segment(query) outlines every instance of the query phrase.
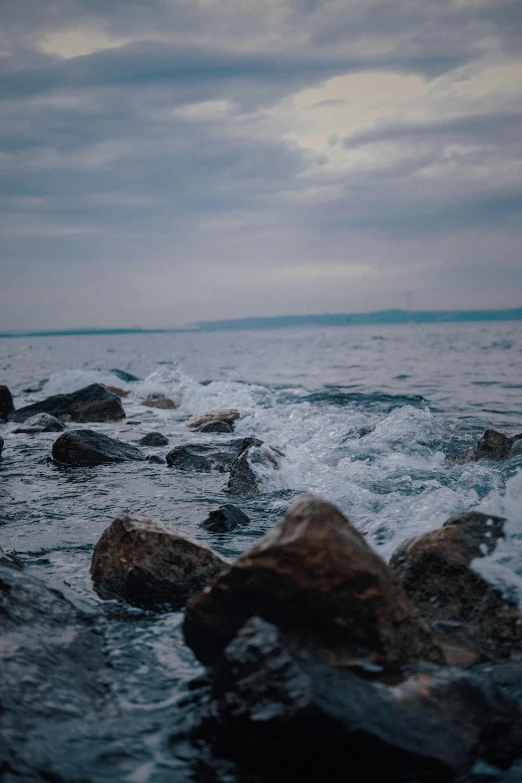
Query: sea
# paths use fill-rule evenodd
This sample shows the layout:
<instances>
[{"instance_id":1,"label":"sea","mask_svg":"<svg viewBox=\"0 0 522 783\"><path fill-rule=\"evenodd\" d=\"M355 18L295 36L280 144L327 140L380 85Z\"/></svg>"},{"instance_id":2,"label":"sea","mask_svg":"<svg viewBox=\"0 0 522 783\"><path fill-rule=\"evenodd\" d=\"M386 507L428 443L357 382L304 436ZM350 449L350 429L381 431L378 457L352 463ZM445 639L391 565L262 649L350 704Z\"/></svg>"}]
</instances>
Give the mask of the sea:
<instances>
[{"instance_id":1,"label":"sea","mask_svg":"<svg viewBox=\"0 0 522 783\"><path fill-rule=\"evenodd\" d=\"M309 491L336 504L385 560L402 541L439 527L451 516L474 508L506 517L506 537L491 556L475 561L474 568L522 604L522 456L502 462L451 463L446 457L471 445L490 427L511 435L522 433L522 321L375 326L319 327L232 331L21 337L0 339L0 382L9 385L17 407L96 382L126 388L125 420L115 423L80 425L135 444L147 433L155 430L169 437L169 446L143 451L163 456L176 445L200 442L216 443L232 436L195 434L185 426L190 417L218 408L237 408L241 415L235 437L254 435L285 453L277 472L257 466L262 493L254 499L232 498L224 492L227 475L184 472L149 462L60 470L47 460L57 434L14 434L15 424L0 424L5 444L0 466L0 547L19 556L27 572L62 592L82 611L96 618L113 675L108 685L114 710L128 721L129 731L102 730L107 717L74 715L75 693L67 696L72 710L66 738L40 741L39 717L27 717L28 754L47 754L64 780L160 783L198 779L188 761L172 752L171 731L181 704L203 669L182 640L182 612L151 613L98 599L89 576L92 549L106 527L120 513L143 514L171 524L232 560L253 546L281 518L296 495ZM210 533L201 524L213 509L232 501L250 517L250 526L228 533ZM176 410L158 410L140 404L149 394L160 392L177 403ZM214 780L233 780L223 771ZM127 372L138 380L125 380Z\"/></svg>"}]
</instances>

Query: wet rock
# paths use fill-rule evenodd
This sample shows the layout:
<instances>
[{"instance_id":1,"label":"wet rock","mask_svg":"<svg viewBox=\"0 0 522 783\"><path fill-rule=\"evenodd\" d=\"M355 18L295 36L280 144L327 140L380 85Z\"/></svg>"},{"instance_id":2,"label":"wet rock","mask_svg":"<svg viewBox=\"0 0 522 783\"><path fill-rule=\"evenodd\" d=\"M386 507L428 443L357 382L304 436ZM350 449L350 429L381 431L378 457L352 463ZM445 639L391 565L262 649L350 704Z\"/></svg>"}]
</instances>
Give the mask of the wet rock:
<instances>
[{"instance_id":1,"label":"wet rock","mask_svg":"<svg viewBox=\"0 0 522 783\"><path fill-rule=\"evenodd\" d=\"M89 430L73 430L62 435L53 443L52 453L53 459L60 464L71 466L92 466L107 463L114 463L126 461L138 461L145 460L144 454L136 447L124 442L109 437L100 433Z\"/></svg>"},{"instance_id":2,"label":"wet rock","mask_svg":"<svg viewBox=\"0 0 522 783\"><path fill-rule=\"evenodd\" d=\"M225 422L231 424L235 421L240 418L240 412L234 409L223 409L219 410L213 410L199 416L194 417L187 422L187 427L191 429L197 429L209 423L219 421Z\"/></svg>"},{"instance_id":3,"label":"wet rock","mask_svg":"<svg viewBox=\"0 0 522 783\"><path fill-rule=\"evenodd\" d=\"M522 455L522 438L517 438L511 447L508 457L511 459Z\"/></svg>"},{"instance_id":4,"label":"wet rock","mask_svg":"<svg viewBox=\"0 0 522 783\"><path fill-rule=\"evenodd\" d=\"M172 526L148 518L123 515L114 520L110 527L106 529L95 547L92 560L91 575L96 590L101 597L107 599L118 597L138 606L155 608L167 605L173 609L180 609L189 597L205 587L222 571L228 566L227 561L218 554L186 537Z\"/></svg>"},{"instance_id":5,"label":"wet rock","mask_svg":"<svg viewBox=\"0 0 522 783\"><path fill-rule=\"evenodd\" d=\"M108 370L115 375L121 380L125 382L133 382L138 381L141 379L129 372L118 369L113 369Z\"/></svg>"},{"instance_id":6,"label":"wet rock","mask_svg":"<svg viewBox=\"0 0 522 783\"><path fill-rule=\"evenodd\" d=\"M210 512L208 518L200 524L211 532L219 533L224 532L229 532L240 526L247 526L250 522L249 517L237 507L231 504L224 504L217 509Z\"/></svg>"},{"instance_id":7,"label":"wet rock","mask_svg":"<svg viewBox=\"0 0 522 783\"><path fill-rule=\"evenodd\" d=\"M155 454L151 455L148 455L146 458L148 462L155 464L163 464L166 462L161 457Z\"/></svg>"},{"instance_id":8,"label":"wet rock","mask_svg":"<svg viewBox=\"0 0 522 783\"><path fill-rule=\"evenodd\" d=\"M183 470L191 470L208 473L214 471L227 472L238 455L241 449L242 440L216 445L197 444L183 445L176 447L165 456L168 466Z\"/></svg>"},{"instance_id":9,"label":"wet rock","mask_svg":"<svg viewBox=\"0 0 522 783\"><path fill-rule=\"evenodd\" d=\"M504 519L472 511L450 518L442 528L408 541L401 545L391 558L390 565L411 599L419 609L422 617L442 639L473 651L477 654L495 660L505 660L516 654L522 658L522 616L516 605L472 568L472 562L493 552L499 538L503 537Z\"/></svg>"},{"instance_id":10,"label":"wet rock","mask_svg":"<svg viewBox=\"0 0 522 783\"><path fill-rule=\"evenodd\" d=\"M265 779L314 781L318 779L364 781L370 783L388 781L446 781L468 770L477 758L505 769L520 752L522 737L522 717L518 704L490 681L461 670L432 668L431 672L413 674L394 686L363 679L346 670L333 668L309 652L301 649L275 626L255 617L250 620L226 648L215 679L212 701L198 732L222 753L232 757ZM264 775L278 771L275 779Z\"/></svg>"},{"instance_id":11,"label":"wet rock","mask_svg":"<svg viewBox=\"0 0 522 783\"><path fill-rule=\"evenodd\" d=\"M18 409L9 416L10 421L23 422L37 413L47 413L56 417L62 421L91 422L117 421L126 417L120 398L116 395L109 392L103 385L95 383L70 394L61 394L52 396L42 401Z\"/></svg>"},{"instance_id":12,"label":"wet rock","mask_svg":"<svg viewBox=\"0 0 522 783\"><path fill-rule=\"evenodd\" d=\"M123 398L127 397L128 396L130 392L119 387L110 385L106 385L105 388L110 392L117 395L118 397Z\"/></svg>"},{"instance_id":13,"label":"wet rock","mask_svg":"<svg viewBox=\"0 0 522 783\"><path fill-rule=\"evenodd\" d=\"M15 410L12 395L9 389L6 385L0 385L0 420L7 420L10 414Z\"/></svg>"},{"instance_id":14,"label":"wet rock","mask_svg":"<svg viewBox=\"0 0 522 783\"><path fill-rule=\"evenodd\" d=\"M233 424L225 421L217 420L216 421L212 421L197 428L195 432L204 433L231 433L235 430Z\"/></svg>"},{"instance_id":15,"label":"wet rock","mask_svg":"<svg viewBox=\"0 0 522 783\"><path fill-rule=\"evenodd\" d=\"M250 437L244 439L240 453L230 468L230 475L226 491L231 494L242 495L246 497L254 497L260 495L259 479L252 468L252 464L271 470L278 470L282 453L258 439Z\"/></svg>"},{"instance_id":16,"label":"wet rock","mask_svg":"<svg viewBox=\"0 0 522 783\"><path fill-rule=\"evenodd\" d=\"M22 433L35 434L45 432L62 432L66 429L61 421L54 416L46 413L40 413L26 419L22 426L15 429L14 433Z\"/></svg>"},{"instance_id":17,"label":"wet rock","mask_svg":"<svg viewBox=\"0 0 522 783\"><path fill-rule=\"evenodd\" d=\"M167 437L161 433L157 432L150 432L141 438L140 442L139 440L140 445L150 447L159 447L167 445L169 441Z\"/></svg>"},{"instance_id":18,"label":"wet rock","mask_svg":"<svg viewBox=\"0 0 522 783\"><path fill-rule=\"evenodd\" d=\"M16 556L6 554L0 546L0 567L7 567L19 569L23 566Z\"/></svg>"},{"instance_id":19,"label":"wet rock","mask_svg":"<svg viewBox=\"0 0 522 783\"><path fill-rule=\"evenodd\" d=\"M450 460L458 464L484 459L497 460L502 460L507 459L513 456L512 451L517 442L522 441L522 433L511 437L505 435L492 429L488 429L475 445L460 453L450 456ZM522 443L519 448L522 454Z\"/></svg>"},{"instance_id":20,"label":"wet rock","mask_svg":"<svg viewBox=\"0 0 522 783\"><path fill-rule=\"evenodd\" d=\"M4 445L4 440L0 435L0 457L1 457Z\"/></svg>"},{"instance_id":21,"label":"wet rock","mask_svg":"<svg viewBox=\"0 0 522 783\"><path fill-rule=\"evenodd\" d=\"M159 393L155 393L150 395L144 400L140 403L143 406L161 409L174 409L179 407L173 400Z\"/></svg>"},{"instance_id":22,"label":"wet rock","mask_svg":"<svg viewBox=\"0 0 522 783\"><path fill-rule=\"evenodd\" d=\"M403 590L395 581L389 568L335 506L311 495L302 495L296 500L283 520L277 525L249 552L240 557L235 564L218 578L209 590L194 596L187 605L184 626L185 639L201 662L210 664L219 660L223 650L250 616L257 615L299 638L304 643L320 649L329 660L341 661L358 658L392 667L412 659L442 660L442 653Z\"/></svg>"}]
</instances>

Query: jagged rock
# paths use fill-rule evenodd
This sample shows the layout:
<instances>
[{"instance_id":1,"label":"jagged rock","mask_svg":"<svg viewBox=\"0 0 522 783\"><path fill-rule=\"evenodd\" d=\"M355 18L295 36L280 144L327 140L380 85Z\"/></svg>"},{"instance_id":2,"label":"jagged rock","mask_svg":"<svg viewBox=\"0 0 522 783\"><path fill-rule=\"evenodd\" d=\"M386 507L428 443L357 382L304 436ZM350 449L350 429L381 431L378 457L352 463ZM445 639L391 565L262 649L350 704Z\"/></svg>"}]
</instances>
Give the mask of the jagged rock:
<instances>
[{"instance_id":1,"label":"jagged rock","mask_svg":"<svg viewBox=\"0 0 522 783\"><path fill-rule=\"evenodd\" d=\"M212 421L197 428L195 431L201 433L221 433L228 434L233 432L234 428L233 424L225 421L219 420L215 420L217 421Z\"/></svg>"},{"instance_id":2,"label":"jagged rock","mask_svg":"<svg viewBox=\"0 0 522 783\"><path fill-rule=\"evenodd\" d=\"M141 438L139 442L141 446L155 447L159 447L167 445L169 441L167 437L161 433L157 432L150 432Z\"/></svg>"},{"instance_id":3,"label":"jagged rock","mask_svg":"<svg viewBox=\"0 0 522 783\"><path fill-rule=\"evenodd\" d=\"M159 607L166 605L173 609L180 609L189 597L205 587L222 571L228 566L227 561L215 552L188 538L172 526L144 517L122 515L115 519L109 528L105 530L95 547L92 560L91 575L96 590L101 597L107 599L118 597L141 607Z\"/></svg>"},{"instance_id":4,"label":"jagged rock","mask_svg":"<svg viewBox=\"0 0 522 783\"><path fill-rule=\"evenodd\" d=\"M118 397L123 398L127 397L128 396L130 392L119 387L110 385L106 385L105 388L110 392L117 395Z\"/></svg>"},{"instance_id":5,"label":"jagged rock","mask_svg":"<svg viewBox=\"0 0 522 783\"><path fill-rule=\"evenodd\" d=\"M20 562L17 557L13 555L8 555L0 546L0 567L8 567L18 569L22 567Z\"/></svg>"},{"instance_id":6,"label":"jagged rock","mask_svg":"<svg viewBox=\"0 0 522 783\"><path fill-rule=\"evenodd\" d=\"M121 380L125 382L133 382L138 381L141 379L129 372L118 369L113 369L108 370L115 375Z\"/></svg>"},{"instance_id":7,"label":"jagged rock","mask_svg":"<svg viewBox=\"0 0 522 783\"><path fill-rule=\"evenodd\" d=\"M219 421L225 422L231 424L235 421L240 418L240 412L234 409L222 409L220 410L213 410L199 416L194 417L187 422L187 427L191 429L197 429L202 426L209 423Z\"/></svg>"},{"instance_id":8,"label":"jagged rock","mask_svg":"<svg viewBox=\"0 0 522 783\"><path fill-rule=\"evenodd\" d=\"M230 468L230 475L227 487L227 493L253 497L260 495L259 480L251 465L253 464L260 465L271 470L278 470L282 453L258 439L250 437L244 439L240 453Z\"/></svg>"},{"instance_id":9,"label":"jagged rock","mask_svg":"<svg viewBox=\"0 0 522 783\"><path fill-rule=\"evenodd\" d=\"M149 395L145 400L144 399L141 403L143 406L161 409L174 409L180 406L173 401L173 400L159 393Z\"/></svg>"},{"instance_id":10,"label":"jagged rock","mask_svg":"<svg viewBox=\"0 0 522 783\"><path fill-rule=\"evenodd\" d=\"M22 426L15 429L14 433L23 433L34 434L44 432L63 432L65 428L61 421L54 416L46 413L40 413L26 419Z\"/></svg>"},{"instance_id":11,"label":"jagged rock","mask_svg":"<svg viewBox=\"0 0 522 783\"><path fill-rule=\"evenodd\" d=\"M492 429L488 429L475 445L456 455L450 456L450 460L458 464L484 459L497 460L504 460L516 455L511 453L516 443L522 441L522 433L511 437L505 435ZM520 447L522 454L522 443Z\"/></svg>"},{"instance_id":12,"label":"jagged rock","mask_svg":"<svg viewBox=\"0 0 522 783\"><path fill-rule=\"evenodd\" d=\"M349 670L332 667L309 652L301 649L275 626L255 617L250 619L224 651L212 691L213 698L199 729L199 738L209 741L222 752L263 776L278 769L277 780L353 780L377 783L384 781L447 781L468 770L477 758L504 769L520 754L522 738L522 715L517 702L487 679L458 669L430 667L394 685L387 685L358 677Z\"/></svg>"},{"instance_id":13,"label":"jagged rock","mask_svg":"<svg viewBox=\"0 0 522 783\"><path fill-rule=\"evenodd\" d=\"M12 395L9 389L6 385L0 385L0 420L7 420L9 416L15 409L14 407Z\"/></svg>"},{"instance_id":14,"label":"jagged rock","mask_svg":"<svg viewBox=\"0 0 522 783\"><path fill-rule=\"evenodd\" d=\"M216 445L193 444L177 446L166 455L166 461L169 466L182 470L191 470L208 473L213 471L224 472L230 470L232 464L240 452L242 440Z\"/></svg>"},{"instance_id":15,"label":"jagged rock","mask_svg":"<svg viewBox=\"0 0 522 783\"><path fill-rule=\"evenodd\" d=\"M137 461L146 460L144 455L137 447L90 430L73 430L62 435L53 444L52 453L53 459L60 464L71 466L92 466L107 463L113 463L127 461Z\"/></svg>"},{"instance_id":16,"label":"jagged rock","mask_svg":"<svg viewBox=\"0 0 522 783\"><path fill-rule=\"evenodd\" d=\"M62 421L93 422L118 421L126 417L120 398L116 395L109 392L103 385L96 383L69 394L61 394L52 396L42 401L26 406L15 411L9 416L10 421L23 422L37 413L49 413Z\"/></svg>"},{"instance_id":17,"label":"jagged rock","mask_svg":"<svg viewBox=\"0 0 522 783\"><path fill-rule=\"evenodd\" d=\"M4 445L4 440L0 435L0 457L1 457Z\"/></svg>"},{"instance_id":18,"label":"jagged rock","mask_svg":"<svg viewBox=\"0 0 522 783\"><path fill-rule=\"evenodd\" d=\"M495 660L504 660L515 654L522 658L522 616L516 605L472 568L472 561L492 553L498 541L504 534L504 519L473 511L450 518L440 529L404 542L392 556L390 566L425 620L441 638Z\"/></svg>"},{"instance_id":19,"label":"jagged rock","mask_svg":"<svg viewBox=\"0 0 522 783\"><path fill-rule=\"evenodd\" d=\"M200 524L211 532L221 533L222 532L229 532L240 526L247 526L250 522L249 517L237 507L231 504L224 504L217 509L210 512L208 518Z\"/></svg>"},{"instance_id":20,"label":"jagged rock","mask_svg":"<svg viewBox=\"0 0 522 783\"><path fill-rule=\"evenodd\" d=\"M389 568L335 506L311 495L302 495L296 500L283 520L277 525L249 552L242 556L214 582L211 589L195 596L188 602L184 625L185 639L198 658L207 665L219 660L223 650L250 616L257 615L291 633L307 644L320 648L329 659L340 661L357 658L393 667L411 659L443 660L441 651L403 590L395 581Z\"/></svg>"}]
</instances>

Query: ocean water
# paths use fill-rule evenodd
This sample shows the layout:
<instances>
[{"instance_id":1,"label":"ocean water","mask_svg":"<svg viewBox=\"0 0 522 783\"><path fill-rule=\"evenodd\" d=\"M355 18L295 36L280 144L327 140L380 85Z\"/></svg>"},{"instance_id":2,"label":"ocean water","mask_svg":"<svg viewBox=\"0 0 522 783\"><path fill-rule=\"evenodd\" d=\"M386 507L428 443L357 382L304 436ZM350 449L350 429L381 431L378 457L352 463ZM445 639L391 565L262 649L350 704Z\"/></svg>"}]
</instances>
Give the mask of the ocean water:
<instances>
[{"instance_id":1,"label":"ocean water","mask_svg":"<svg viewBox=\"0 0 522 783\"><path fill-rule=\"evenodd\" d=\"M191 779L186 766L169 751L168 725L177 704L201 668L181 639L181 613L154 615L133 610L118 620L110 618L116 602L101 602L91 588L89 569L93 545L115 516L123 512L145 514L169 522L232 559L252 546L284 513L296 494L308 490L334 502L386 560L402 540L439 527L452 514L476 508L508 517L508 536L493 556L476 565L482 573L522 602L522 457L499 463L487 461L454 466L445 457L472 444L490 426L511 435L522 432L522 322L317 328L232 332L33 337L0 340L0 381L12 389L16 407L96 382L125 387L131 394L123 400L127 418L119 423L84 425L132 443L156 429L171 440L167 447L143 451L162 455L178 444L227 440L231 436L197 435L186 429L186 418L215 408L234 407L241 411L236 436L255 435L285 452L280 471L260 472L262 495L253 499L231 498L223 492L226 475L186 473L153 463L134 463L61 471L46 462L57 434L14 434L15 424L0 425L5 444L0 467L0 547L18 553L29 572L62 591L81 608L99 618L115 678L111 685L115 704L136 726L132 738L103 740L82 723L83 752L91 771L86 781L123 780L139 783ZM211 534L199 525L212 509L227 501L236 503L251 517L251 525L237 533ZM156 410L139 404L151 392L162 392L179 402L177 410ZM142 380L124 382L114 370L128 371Z\"/></svg>"}]
</instances>

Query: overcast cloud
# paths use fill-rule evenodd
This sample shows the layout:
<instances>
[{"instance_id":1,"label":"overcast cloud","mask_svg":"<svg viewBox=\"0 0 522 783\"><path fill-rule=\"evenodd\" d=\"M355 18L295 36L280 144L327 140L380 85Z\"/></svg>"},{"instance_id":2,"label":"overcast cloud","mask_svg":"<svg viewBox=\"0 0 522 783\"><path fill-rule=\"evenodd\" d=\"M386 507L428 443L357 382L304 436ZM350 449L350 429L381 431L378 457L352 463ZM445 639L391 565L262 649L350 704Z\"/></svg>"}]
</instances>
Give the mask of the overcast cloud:
<instances>
[{"instance_id":1,"label":"overcast cloud","mask_svg":"<svg viewBox=\"0 0 522 783\"><path fill-rule=\"evenodd\" d=\"M361 311L405 306L408 290L416 309L517 307L522 305L522 4L515 0L150 0L3 0L0 9L0 224L1 242L0 330L81 327L174 327L204 320L264 315Z\"/></svg>"}]
</instances>

